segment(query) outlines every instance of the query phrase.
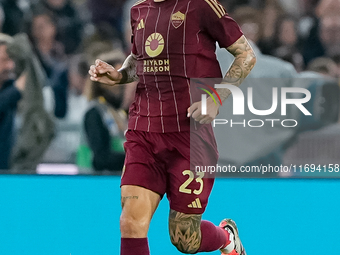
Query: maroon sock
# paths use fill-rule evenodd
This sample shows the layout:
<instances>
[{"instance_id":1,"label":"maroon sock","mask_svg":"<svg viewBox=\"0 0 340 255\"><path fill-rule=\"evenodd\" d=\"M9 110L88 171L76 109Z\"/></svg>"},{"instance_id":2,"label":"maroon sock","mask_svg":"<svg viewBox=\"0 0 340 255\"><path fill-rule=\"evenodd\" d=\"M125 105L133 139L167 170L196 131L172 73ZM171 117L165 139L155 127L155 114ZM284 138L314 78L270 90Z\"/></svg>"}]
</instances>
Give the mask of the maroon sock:
<instances>
[{"instance_id":1,"label":"maroon sock","mask_svg":"<svg viewBox=\"0 0 340 255\"><path fill-rule=\"evenodd\" d=\"M208 221L202 221L201 224L201 245L198 251L199 252L206 252L215 251L229 244L229 235L227 231L225 231L221 228L216 226L210 222Z\"/></svg>"},{"instance_id":2,"label":"maroon sock","mask_svg":"<svg viewBox=\"0 0 340 255\"><path fill-rule=\"evenodd\" d=\"M149 249L148 242L147 238L121 238L121 255L137 255L135 254L142 255L150 255Z\"/></svg>"}]
</instances>

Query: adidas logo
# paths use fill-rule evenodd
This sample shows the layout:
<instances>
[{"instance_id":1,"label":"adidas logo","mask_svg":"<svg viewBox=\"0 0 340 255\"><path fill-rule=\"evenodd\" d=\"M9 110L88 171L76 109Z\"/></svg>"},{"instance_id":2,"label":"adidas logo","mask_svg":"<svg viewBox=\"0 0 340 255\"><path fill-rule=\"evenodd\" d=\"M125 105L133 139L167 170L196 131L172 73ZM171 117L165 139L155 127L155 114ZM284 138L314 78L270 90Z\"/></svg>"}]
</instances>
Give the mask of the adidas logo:
<instances>
[{"instance_id":1,"label":"adidas logo","mask_svg":"<svg viewBox=\"0 0 340 255\"><path fill-rule=\"evenodd\" d=\"M190 208L202 208L201 203L199 198L196 198L195 201L194 201L190 204L187 206Z\"/></svg>"},{"instance_id":2,"label":"adidas logo","mask_svg":"<svg viewBox=\"0 0 340 255\"><path fill-rule=\"evenodd\" d=\"M141 20L138 26L137 25L137 30L143 29L145 26L144 21L142 18Z\"/></svg>"}]
</instances>

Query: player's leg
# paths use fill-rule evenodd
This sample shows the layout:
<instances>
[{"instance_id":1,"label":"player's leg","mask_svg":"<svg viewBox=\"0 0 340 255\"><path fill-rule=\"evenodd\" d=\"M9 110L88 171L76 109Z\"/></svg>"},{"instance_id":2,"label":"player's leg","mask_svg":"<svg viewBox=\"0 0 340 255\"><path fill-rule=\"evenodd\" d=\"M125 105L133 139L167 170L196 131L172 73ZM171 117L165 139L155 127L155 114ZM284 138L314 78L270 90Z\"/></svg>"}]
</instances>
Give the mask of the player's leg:
<instances>
[{"instance_id":1,"label":"player's leg","mask_svg":"<svg viewBox=\"0 0 340 255\"><path fill-rule=\"evenodd\" d=\"M121 192L122 212L120 220L121 236L123 238L142 238L146 237L151 219L160 201L160 195L154 192L149 190L142 187L129 185L125 185L121 187Z\"/></svg>"},{"instance_id":2,"label":"player's leg","mask_svg":"<svg viewBox=\"0 0 340 255\"><path fill-rule=\"evenodd\" d=\"M141 255L150 255L148 244L147 235L151 219L160 201L160 195L152 191L138 186L125 185L121 187L121 192L122 212L120 220L121 240L121 255L135 255L137 251Z\"/></svg>"},{"instance_id":3,"label":"player's leg","mask_svg":"<svg viewBox=\"0 0 340 255\"><path fill-rule=\"evenodd\" d=\"M166 188L166 172L156 160L153 152L157 146L153 143L153 135L145 132L135 131L127 131L126 136L127 142L124 144L126 152L125 166L123 170L121 181L122 211L120 222L121 234L121 255L149 255L149 250L147 236L150 221L158 205L162 195L164 195Z\"/></svg>"},{"instance_id":4,"label":"player's leg","mask_svg":"<svg viewBox=\"0 0 340 255\"><path fill-rule=\"evenodd\" d=\"M219 250L224 254L235 255L246 255L246 254L238 235L238 231L235 223L231 219L226 219L221 222L219 226L216 226L212 223L206 220L201 221L201 214L187 214L171 210L169 220L169 229L171 242L180 252L190 254L200 252L207 252Z\"/></svg>"},{"instance_id":5,"label":"player's leg","mask_svg":"<svg viewBox=\"0 0 340 255\"><path fill-rule=\"evenodd\" d=\"M169 229L171 241L179 251L186 253L207 252L219 250L226 254L238 254L234 251L236 247L239 255L245 255L244 250L239 240L236 225L232 226L230 221L227 221L225 225L223 220L219 227L208 221L201 221L201 217L207 205L209 196L211 192L214 182L214 178L205 173L186 169L195 169L192 165L194 161L197 165L204 165L211 166L216 165L217 160L217 156L214 150L210 148L200 138L195 140L191 134L190 142L192 149L189 157L187 150L182 148L189 142L181 143L181 140L185 141L185 137L181 139L172 139L174 145L178 143L177 149L181 156L176 156L177 160L169 164L170 184L167 191L171 209L169 219Z\"/></svg>"},{"instance_id":6,"label":"player's leg","mask_svg":"<svg viewBox=\"0 0 340 255\"><path fill-rule=\"evenodd\" d=\"M208 201L208 198L213 187L214 179L210 178L205 178L204 173L197 173L184 169L189 169L188 162L185 158L178 156L171 166L170 175L170 184L167 191L167 194L170 201L169 230L170 238L173 245L180 251L184 253L190 253L214 251L225 247L229 245L233 246L233 239L229 232L222 228L216 226L210 222L201 220ZM182 172L177 170L182 168Z\"/></svg>"},{"instance_id":7,"label":"player's leg","mask_svg":"<svg viewBox=\"0 0 340 255\"><path fill-rule=\"evenodd\" d=\"M202 214L185 214L171 209L169 219L169 226L170 238L173 245L181 252L190 254L203 251L205 252L214 251L219 249L224 248L229 245L233 245L230 240L230 236L228 232L217 226L208 221L201 221Z\"/></svg>"}]
</instances>

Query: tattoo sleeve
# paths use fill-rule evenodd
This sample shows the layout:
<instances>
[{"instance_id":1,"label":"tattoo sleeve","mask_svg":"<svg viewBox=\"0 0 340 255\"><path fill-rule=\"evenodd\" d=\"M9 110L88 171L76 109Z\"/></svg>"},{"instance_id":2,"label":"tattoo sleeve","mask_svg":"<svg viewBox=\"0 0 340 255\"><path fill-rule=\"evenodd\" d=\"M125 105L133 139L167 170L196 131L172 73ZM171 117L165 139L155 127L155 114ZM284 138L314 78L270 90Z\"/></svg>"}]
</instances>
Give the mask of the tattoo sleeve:
<instances>
[{"instance_id":1,"label":"tattoo sleeve","mask_svg":"<svg viewBox=\"0 0 340 255\"><path fill-rule=\"evenodd\" d=\"M179 251L186 253L196 253L200 246L201 238L200 224L202 215L190 214L186 214L178 212L172 210L170 211L169 224L170 238L172 243L174 244Z\"/></svg>"},{"instance_id":2,"label":"tattoo sleeve","mask_svg":"<svg viewBox=\"0 0 340 255\"><path fill-rule=\"evenodd\" d=\"M130 54L126 59L123 64L122 69L121 67L118 71L122 73L123 77L119 84L123 84L130 83L139 79L136 73L136 65L137 61L135 56L132 54Z\"/></svg>"},{"instance_id":3,"label":"tattoo sleeve","mask_svg":"<svg viewBox=\"0 0 340 255\"><path fill-rule=\"evenodd\" d=\"M256 57L254 52L252 48L244 35L233 44L226 49L235 57L235 59L228 71L222 83L232 84L238 87L244 80L248 75L255 65L256 61ZM217 89L217 91L220 96L222 101L226 100L229 96L231 94L230 90L226 89Z\"/></svg>"}]
</instances>

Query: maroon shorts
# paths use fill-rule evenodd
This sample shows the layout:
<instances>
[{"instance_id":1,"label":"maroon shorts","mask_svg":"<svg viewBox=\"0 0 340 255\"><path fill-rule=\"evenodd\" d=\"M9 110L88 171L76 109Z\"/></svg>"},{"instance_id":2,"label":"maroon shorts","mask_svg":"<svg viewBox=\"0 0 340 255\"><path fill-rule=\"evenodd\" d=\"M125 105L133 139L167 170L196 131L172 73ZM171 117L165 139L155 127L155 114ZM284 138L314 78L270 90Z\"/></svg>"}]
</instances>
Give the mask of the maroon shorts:
<instances>
[{"instance_id":1,"label":"maroon shorts","mask_svg":"<svg viewBox=\"0 0 340 255\"><path fill-rule=\"evenodd\" d=\"M217 152L216 148L199 137L195 138L195 150L200 152L190 155L190 132L158 133L152 133L141 131L133 131L129 130L126 134L126 141L124 145L126 153L125 166L121 181L121 186L126 185L133 185L140 186L155 192L162 196L166 193L170 204L170 208L179 212L190 214L202 214L205 210L212 187L214 182L214 178L207 178L207 174L195 172L195 167L190 159L195 157L195 164L206 165L216 165L217 161Z\"/></svg>"}]
</instances>

